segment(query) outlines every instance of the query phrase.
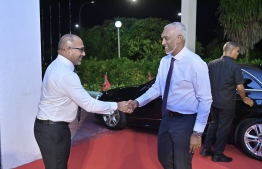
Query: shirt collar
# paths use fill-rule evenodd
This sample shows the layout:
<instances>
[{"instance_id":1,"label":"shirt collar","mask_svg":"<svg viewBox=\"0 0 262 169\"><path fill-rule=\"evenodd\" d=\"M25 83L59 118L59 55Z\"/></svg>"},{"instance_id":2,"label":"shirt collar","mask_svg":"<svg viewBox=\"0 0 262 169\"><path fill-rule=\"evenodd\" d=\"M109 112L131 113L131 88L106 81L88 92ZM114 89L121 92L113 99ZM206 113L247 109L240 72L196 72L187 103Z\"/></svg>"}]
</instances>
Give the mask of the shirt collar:
<instances>
[{"instance_id":1,"label":"shirt collar","mask_svg":"<svg viewBox=\"0 0 262 169\"><path fill-rule=\"evenodd\" d=\"M223 58L233 60L234 60L234 59L228 56L225 55L220 58Z\"/></svg>"},{"instance_id":2,"label":"shirt collar","mask_svg":"<svg viewBox=\"0 0 262 169\"><path fill-rule=\"evenodd\" d=\"M184 53L188 50L186 46L184 46L184 47L177 55L173 56L171 57L173 57L177 60L181 60L184 55Z\"/></svg>"},{"instance_id":3,"label":"shirt collar","mask_svg":"<svg viewBox=\"0 0 262 169\"><path fill-rule=\"evenodd\" d=\"M75 68L72 62L63 56L59 54L58 53L57 59L66 65L70 70L74 71Z\"/></svg>"}]
</instances>

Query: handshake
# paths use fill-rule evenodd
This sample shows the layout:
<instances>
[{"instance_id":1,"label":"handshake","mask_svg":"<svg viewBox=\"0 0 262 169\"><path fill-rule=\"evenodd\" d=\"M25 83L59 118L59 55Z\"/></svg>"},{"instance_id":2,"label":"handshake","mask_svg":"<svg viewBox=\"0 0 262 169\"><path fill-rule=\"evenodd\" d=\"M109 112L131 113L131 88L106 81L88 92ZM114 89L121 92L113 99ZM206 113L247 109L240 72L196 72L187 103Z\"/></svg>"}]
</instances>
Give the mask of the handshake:
<instances>
[{"instance_id":1,"label":"handshake","mask_svg":"<svg viewBox=\"0 0 262 169\"><path fill-rule=\"evenodd\" d=\"M139 103L135 100L128 100L130 101L125 101L117 102L118 107L117 109L122 112L130 114L134 111L134 109L138 107L139 105Z\"/></svg>"}]
</instances>

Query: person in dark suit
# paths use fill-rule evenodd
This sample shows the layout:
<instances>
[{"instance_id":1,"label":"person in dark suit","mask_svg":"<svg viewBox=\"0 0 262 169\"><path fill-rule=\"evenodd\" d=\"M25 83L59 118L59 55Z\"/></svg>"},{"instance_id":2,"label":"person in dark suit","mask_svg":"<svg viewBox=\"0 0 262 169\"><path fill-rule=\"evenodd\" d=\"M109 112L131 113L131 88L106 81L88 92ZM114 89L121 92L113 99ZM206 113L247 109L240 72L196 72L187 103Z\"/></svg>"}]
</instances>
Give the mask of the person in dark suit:
<instances>
[{"instance_id":1,"label":"person in dark suit","mask_svg":"<svg viewBox=\"0 0 262 169\"><path fill-rule=\"evenodd\" d=\"M245 95L245 90L243 84L244 80L240 66L233 61L237 59L239 52L239 47L236 43L232 42L227 42L223 48L223 55L222 57L212 61L208 64L211 87L213 102L211 108L211 113L212 121L208 128L203 150L201 151L201 155L206 156L212 156L212 160L215 162L231 162L233 158L228 157L223 154L225 148L228 135L231 124L234 117L235 110L236 94L236 88L238 92L244 103L250 106L253 106L253 101ZM214 141L214 151L212 151L211 147Z\"/></svg>"},{"instance_id":2,"label":"person in dark suit","mask_svg":"<svg viewBox=\"0 0 262 169\"><path fill-rule=\"evenodd\" d=\"M205 127L206 126L212 100L207 64L197 55L188 49L185 45L187 31L185 26L179 22L174 22L165 26L162 35L162 44L165 48L165 51L167 55L162 58L159 66L156 81L148 91L134 101L130 100L129 104L133 106L134 110L137 106L141 107L160 96L163 98L162 109L162 119L158 134L158 158L164 169L192 169L192 163L193 153L201 147L201 137Z\"/></svg>"}]
</instances>

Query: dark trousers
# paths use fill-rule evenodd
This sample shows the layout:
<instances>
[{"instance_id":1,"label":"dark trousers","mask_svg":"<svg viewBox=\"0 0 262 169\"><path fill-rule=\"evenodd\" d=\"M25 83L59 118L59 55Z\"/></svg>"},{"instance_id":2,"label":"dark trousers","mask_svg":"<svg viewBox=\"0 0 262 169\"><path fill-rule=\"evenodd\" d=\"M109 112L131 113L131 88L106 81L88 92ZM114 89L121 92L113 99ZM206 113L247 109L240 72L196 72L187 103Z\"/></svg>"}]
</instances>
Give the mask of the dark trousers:
<instances>
[{"instance_id":1,"label":"dark trousers","mask_svg":"<svg viewBox=\"0 0 262 169\"><path fill-rule=\"evenodd\" d=\"M40 149L45 166L46 169L67 169L67 165L69 157L71 144L71 133L68 125L46 124L41 124L37 122L35 122L34 129L34 135Z\"/></svg>"},{"instance_id":2,"label":"dark trousers","mask_svg":"<svg viewBox=\"0 0 262 169\"><path fill-rule=\"evenodd\" d=\"M206 137L204 145L205 150L206 149L211 149L211 148L214 142L214 153L215 155L219 155L223 153L225 148L228 136L230 129L231 124L234 117L234 108L230 109L220 109L213 107L211 107L211 114L212 120L208 128Z\"/></svg>"},{"instance_id":3,"label":"dark trousers","mask_svg":"<svg viewBox=\"0 0 262 169\"><path fill-rule=\"evenodd\" d=\"M192 169L192 163L193 153L189 153L190 139L192 133L196 118L196 116L194 115L179 117L164 115L161 122L158 135L158 158L164 169Z\"/></svg>"}]
</instances>

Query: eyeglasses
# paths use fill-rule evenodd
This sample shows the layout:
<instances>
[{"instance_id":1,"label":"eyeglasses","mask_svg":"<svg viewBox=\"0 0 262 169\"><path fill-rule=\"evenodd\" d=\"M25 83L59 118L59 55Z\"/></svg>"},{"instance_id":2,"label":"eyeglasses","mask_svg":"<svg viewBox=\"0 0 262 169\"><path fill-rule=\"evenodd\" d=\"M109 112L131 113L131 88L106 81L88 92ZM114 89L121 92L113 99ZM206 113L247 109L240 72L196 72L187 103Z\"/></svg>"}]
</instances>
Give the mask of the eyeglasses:
<instances>
[{"instance_id":1,"label":"eyeglasses","mask_svg":"<svg viewBox=\"0 0 262 169\"><path fill-rule=\"evenodd\" d=\"M74 49L78 49L82 54L84 52L85 48L84 47L80 48L69 47L67 48Z\"/></svg>"}]
</instances>

